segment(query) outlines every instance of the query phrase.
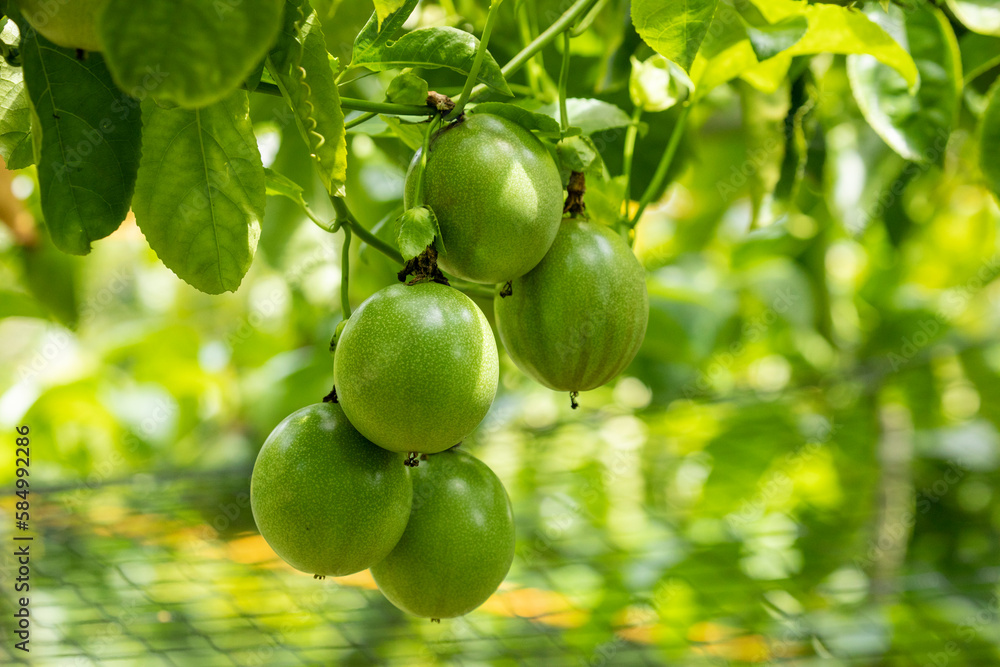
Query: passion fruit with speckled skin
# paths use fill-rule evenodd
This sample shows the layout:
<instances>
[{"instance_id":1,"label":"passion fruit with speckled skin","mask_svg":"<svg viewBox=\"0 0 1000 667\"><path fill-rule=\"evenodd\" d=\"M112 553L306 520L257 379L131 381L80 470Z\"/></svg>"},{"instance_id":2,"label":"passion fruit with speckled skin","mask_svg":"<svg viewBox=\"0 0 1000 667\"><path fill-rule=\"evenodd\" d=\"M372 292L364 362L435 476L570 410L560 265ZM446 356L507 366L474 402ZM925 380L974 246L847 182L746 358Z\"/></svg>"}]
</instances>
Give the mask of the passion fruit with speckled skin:
<instances>
[{"instance_id":1,"label":"passion fruit with speckled skin","mask_svg":"<svg viewBox=\"0 0 1000 667\"><path fill-rule=\"evenodd\" d=\"M310 405L294 413L281 422L267 438L256 460L251 479L251 508L260 533L278 555L294 568L311 574L341 576L364 570L385 557L400 539L408 520L412 502L412 484L402 456L377 447L366 439L349 423L340 406L332 403Z\"/></svg>"},{"instance_id":2,"label":"passion fruit with speckled skin","mask_svg":"<svg viewBox=\"0 0 1000 667\"><path fill-rule=\"evenodd\" d=\"M414 502L407 528L399 542L386 558L371 568L371 572L382 593L397 607L414 615L433 619L450 618L466 614L485 602L504 579L511 565L515 551L515 531L511 506L506 491L497 476L481 461L460 451L452 450L431 456L413 472Z\"/></svg>"},{"instance_id":3,"label":"passion fruit with speckled skin","mask_svg":"<svg viewBox=\"0 0 1000 667\"><path fill-rule=\"evenodd\" d=\"M438 257L439 267L446 272L468 281L490 284L509 281L529 271L542 259L557 234L563 210L563 191L560 174L550 153L532 133L516 123L495 115L471 113L438 133L431 142L424 178L425 203L433 209L439 223L445 252ZM405 191L407 208L414 206L416 195L415 167L421 159L419 149L407 174Z\"/></svg>"},{"instance_id":4,"label":"passion fruit with speckled skin","mask_svg":"<svg viewBox=\"0 0 1000 667\"><path fill-rule=\"evenodd\" d=\"M648 322L648 298L644 271L627 244L609 228L580 219L563 220L555 241L545 258L529 273L512 282L512 295L493 299L497 328L505 349L518 367L547 387L561 391L580 392L601 386L619 374L634 358L643 340Z\"/></svg>"},{"instance_id":5,"label":"passion fruit with speckled skin","mask_svg":"<svg viewBox=\"0 0 1000 667\"><path fill-rule=\"evenodd\" d=\"M351 423L369 440L390 451L435 453L455 445L475 429L488 412L496 392L499 376L498 353L492 331L483 313L469 297L448 286L427 282L414 285L397 284L383 289L364 301L350 318L337 340L334 363L334 378L338 399Z\"/></svg>"},{"instance_id":6,"label":"passion fruit with speckled skin","mask_svg":"<svg viewBox=\"0 0 1000 667\"><path fill-rule=\"evenodd\" d=\"M107 0L17 0L18 7L29 24L48 40L60 46L91 51L101 51L102 47L98 39L96 27L97 17L106 4Z\"/></svg>"}]
</instances>

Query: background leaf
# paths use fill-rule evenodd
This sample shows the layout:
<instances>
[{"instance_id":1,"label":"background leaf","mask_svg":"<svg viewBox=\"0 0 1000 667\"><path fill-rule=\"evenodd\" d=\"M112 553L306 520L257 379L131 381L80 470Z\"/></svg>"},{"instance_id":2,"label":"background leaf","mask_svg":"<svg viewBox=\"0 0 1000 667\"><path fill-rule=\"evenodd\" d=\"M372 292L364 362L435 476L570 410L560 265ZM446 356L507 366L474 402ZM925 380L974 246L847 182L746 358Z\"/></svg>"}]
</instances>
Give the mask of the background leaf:
<instances>
[{"instance_id":1,"label":"background leaf","mask_svg":"<svg viewBox=\"0 0 1000 667\"><path fill-rule=\"evenodd\" d=\"M989 101L982 119L979 140L980 165L988 185L996 196L1000 199L1000 161L996 160L1000 152L1000 80L993 85L989 95Z\"/></svg>"},{"instance_id":2,"label":"background leaf","mask_svg":"<svg viewBox=\"0 0 1000 667\"><path fill-rule=\"evenodd\" d=\"M248 112L248 100L246 91L236 91L227 99L200 110L164 109L148 98L143 103L144 145L135 198L136 221L150 245L164 264L181 278L201 291L214 294L237 289L252 260L258 239L265 202L265 177Z\"/></svg>"},{"instance_id":3,"label":"background leaf","mask_svg":"<svg viewBox=\"0 0 1000 667\"><path fill-rule=\"evenodd\" d=\"M343 112L341 108L339 94L321 26L315 12L310 9L308 4L303 5L304 15L293 15L294 7L289 3L288 12L279 44L268 58L268 69L294 112L295 120L311 154L318 164L320 175L328 192L340 196L344 194L347 175L347 151Z\"/></svg>"},{"instance_id":4,"label":"background leaf","mask_svg":"<svg viewBox=\"0 0 1000 667\"><path fill-rule=\"evenodd\" d=\"M966 28L974 32L987 35L1000 36L1000 7L995 0L947 0L947 5Z\"/></svg>"},{"instance_id":5,"label":"background leaf","mask_svg":"<svg viewBox=\"0 0 1000 667\"><path fill-rule=\"evenodd\" d=\"M105 237L115 231L126 217L135 184L140 152L141 120L137 102L116 89L100 55L92 54L80 61L73 50L55 46L33 30L24 32L21 45L25 82L38 119L40 137L38 175L42 211L53 242L61 250L75 254L88 254L92 241Z\"/></svg>"},{"instance_id":6,"label":"background leaf","mask_svg":"<svg viewBox=\"0 0 1000 667\"><path fill-rule=\"evenodd\" d=\"M893 6L888 14L879 10L872 10L872 16L902 43L907 45L920 71L920 86L916 94L910 94L905 80L895 71L868 55L853 55L848 58L848 72L853 93L867 121L894 151L908 159L921 162L934 161L941 155L957 115L962 81L960 55L956 39L947 19L941 11L926 5L906 11Z\"/></svg>"},{"instance_id":7,"label":"background leaf","mask_svg":"<svg viewBox=\"0 0 1000 667\"><path fill-rule=\"evenodd\" d=\"M466 75L470 72L480 41L470 33L451 27L435 27L415 30L405 34L395 41L381 48L367 50L360 54L356 53L352 65L361 65L373 71L407 67L426 68L447 68ZM508 96L512 94L495 59L487 52L482 62L477 79L497 92Z\"/></svg>"},{"instance_id":8,"label":"background leaf","mask_svg":"<svg viewBox=\"0 0 1000 667\"><path fill-rule=\"evenodd\" d=\"M404 72L394 78L389 84L386 91L386 96L389 101L397 104L418 105L423 105L427 103L428 85L424 79L409 72Z\"/></svg>"},{"instance_id":9,"label":"background leaf","mask_svg":"<svg viewBox=\"0 0 1000 667\"><path fill-rule=\"evenodd\" d=\"M664 2L660 0L633 0L631 7L631 18L638 33L647 44L660 54L688 71L709 29L718 0L686 0L682 2Z\"/></svg>"},{"instance_id":10,"label":"background leaf","mask_svg":"<svg viewBox=\"0 0 1000 667\"><path fill-rule=\"evenodd\" d=\"M589 98L568 98L566 102L569 124L573 127L578 127L585 136L611 129L623 128L631 124L631 117L618 106L601 100ZM554 103L539 108L539 112L554 117L557 121L561 120L558 104Z\"/></svg>"},{"instance_id":11,"label":"background leaf","mask_svg":"<svg viewBox=\"0 0 1000 667\"><path fill-rule=\"evenodd\" d=\"M138 91L190 108L206 106L225 97L248 77L273 43L281 23L282 0L240 0L236 2L209 2L205 0L108 0L99 18L99 34L109 66L119 86L139 97Z\"/></svg>"}]
</instances>

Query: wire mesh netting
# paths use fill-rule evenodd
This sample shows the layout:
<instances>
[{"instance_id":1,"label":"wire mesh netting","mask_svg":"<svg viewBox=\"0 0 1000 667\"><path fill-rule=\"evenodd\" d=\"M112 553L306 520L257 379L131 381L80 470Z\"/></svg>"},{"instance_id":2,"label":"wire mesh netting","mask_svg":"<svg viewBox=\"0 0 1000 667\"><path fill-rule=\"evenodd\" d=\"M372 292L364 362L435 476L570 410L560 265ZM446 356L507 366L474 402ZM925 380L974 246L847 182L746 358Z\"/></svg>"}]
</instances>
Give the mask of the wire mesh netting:
<instances>
[{"instance_id":1,"label":"wire mesh netting","mask_svg":"<svg viewBox=\"0 0 1000 667\"><path fill-rule=\"evenodd\" d=\"M30 655L14 650L12 638L3 643L3 662L62 665L539 664L567 665L838 664L866 665L997 664L1000 659L996 598L1000 567L981 567L951 579L933 572L899 574L881 597L843 549L810 555L809 567L828 573L819 584L813 576L748 577L747 550L736 541L688 530L685 538L670 529L681 518L645 507L602 528L582 505L563 493L559 475L550 475L516 505L539 508L518 520L518 556L506 584L479 611L438 624L405 616L381 597L368 573L321 581L292 569L279 560L255 530L249 506L249 470L243 467L213 473L160 478L142 475L113 483L34 490ZM754 538L780 544L795 527L773 525ZM536 525L531 517L541 514L549 519Z\"/></svg>"}]
</instances>

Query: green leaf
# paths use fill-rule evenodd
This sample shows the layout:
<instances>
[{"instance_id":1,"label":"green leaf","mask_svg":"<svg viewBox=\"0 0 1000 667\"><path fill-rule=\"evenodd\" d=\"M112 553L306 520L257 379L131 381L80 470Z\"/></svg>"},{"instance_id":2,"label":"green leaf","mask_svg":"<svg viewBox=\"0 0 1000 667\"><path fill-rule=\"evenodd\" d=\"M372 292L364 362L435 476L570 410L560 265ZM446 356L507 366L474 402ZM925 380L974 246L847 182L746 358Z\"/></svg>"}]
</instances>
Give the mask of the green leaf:
<instances>
[{"instance_id":1,"label":"green leaf","mask_svg":"<svg viewBox=\"0 0 1000 667\"><path fill-rule=\"evenodd\" d=\"M396 104L415 105L423 105L427 103L428 85L424 79L412 73L404 72L393 79L387 88L386 95L389 101Z\"/></svg>"},{"instance_id":2,"label":"green leaf","mask_svg":"<svg viewBox=\"0 0 1000 667\"><path fill-rule=\"evenodd\" d=\"M423 123L413 123L404 121L398 117L383 115L379 116L395 137L398 137L407 147L414 151L422 147L425 130Z\"/></svg>"},{"instance_id":3,"label":"green leaf","mask_svg":"<svg viewBox=\"0 0 1000 667\"><path fill-rule=\"evenodd\" d=\"M775 92L785 78L792 59L797 56L825 53L846 54L868 54L899 72L911 88L915 88L920 76L912 57L889 35L862 12L830 4L808 4L791 0L751 0L769 24L777 24L798 16L806 17L808 30L794 45L762 63L758 59L745 26L736 10L727 2L720 3L710 30L690 71L691 77L696 86L695 97L700 99L717 86L741 76L756 87L766 92Z\"/></svg>"},{"instance_id":4,"label":"green leaf","mask_svg":"<svg viewBox=\"0 0 1000 667\"><path fill-rule=\"evenodd\" d=\"M381 25L384 20L393 13L397 11L406 4L406 0L373 0L373 2L378 20L378 24Z\"/></svg>"},{"instance_id":5,"label":"green leaf","mask_svg":"<svg viewBox=\"0 0 1000 667\"><path fill-rule=\"evenodd\" d=\"M630 125L632 121L630 116L620 108L610 103L595 99L585 98L567 98L566 103L569 122L572 127L578 127L583 135L591 135L602 131L626 127ZM554 103L538 108L539 112L553 117L558 121L562 120L558 104Z\"/></svg>"},{"instance_id":6,"label":"green leaf","mask_svg":"<svg viewBox=\"0 0 1000 667\"><path fill-rule=\"evenodd\" d=\"M578 136L564 139L557 143L557 152L563 172L570 171L585 172L596 166L601 164L599 152L589 137Z\"/></svg>"},{"instance_id":7,"label":"green leaf","mask_svg":"<svg viewBox=\"0 0 1000 667\"><path fill-rule=\"evenodd\" d=\"M972 32L968 32L958 41L962 57L962 67L964 74L964 80L967 84L1000 64L1000 37L987 36Z\"/></svg>"},{"instance_id":8,"label":"green leaf","mask_svg":"<svg viewBox=\"0 0 1000 667\"><path fill-rule=\"evenodd\" d=\"M32 297L25 293L12 291L5 289L0 289L0 319L11 317L26 317L43 319L47 319L47 311Z\"/></svg>"},{"instance_id":9,"label":"green leaf","mask_svg":"<svg viewBox=\"0 0 1000 667\"><path fill-rule=\"evenodd\" d=\"M906 44L920 71L920 85L916 94L909 93L906 81L894 70L865 55L849 56L847 64L852 90L862 112L868 122L890 147L903 157L917 162L933 162L940 158L955 122L959 106L962 82L960 57L957 41L946 16L941 11L929 6L921 6L907 11L894 6L888 14L878 9L871 10L873 17L902 44Z\"/></svg>"},{"instance_id":10,"label":"green leaf","mask_svg":"<svg viewBox=\"0 0 1000 667\"><path fill-rule=\"evenodd\" d=\"M629 92L632 103L646 112L656 112L665 111L687 97L691 84L686 74L679 67L662 56L656 54L643 62L632 56L632 70L629 83Z\"/></svg>"},{"instance_id":11,"label":"green leaf","mask_svg":"<svg viewBox=\"0 0 1000 667\"><path fill-rule=\"evenodd\" d=\"M91 242L106 237L117 229L127 215L134 188L141 149L141 121L137 102L116 89L100 54L90 54L84 61L77 58L74 50L57 47L33 30L24 30L21 42L24 78L38 121L38 176L42 212L54 244L65 252L82 255L89 253Z\"/></svg>"},{"instance_id":12,"label":"green leaf","mask_svg":"<svg viewBox=\"0 0 1000 667\"><path fill-rule=\"evenodd\" d=\"M118 86L140 98L139 92L189 108L203 107L224 98L246 80L271 46L281 24L282 0L257 0L221 1L199 0L109 0L99 16L98 30L108 64Z\"/></svg>"},{"instance_id":13,"label":"green leaf","mask_svg":"<svg viewBox=\"0 0 1000 667\"><path fill-rule=\"evenodd\" d=\"M773 57L795 45L805 34L808 28L808 21L804 15L788 16L774 23L769 23L755 6L748 0L737 0L736 6L756 57L760 62Z\"/></svg>"},{"instance_id":14,"label":"green leaf","mask_svg":"<svg viewBox=\"0 0 1000 667\"><path fill-rule=\"evenodd\" d=\"M22 69L8 65L5 61L0 61L0 152L8 169L15 170L30 166L34 161L31 133L31 124L32 110L28 94L23 81Z\"/></svg>"},{"instance_id":15,"label":"green leaf","mask_svg":"<svg viewBox=\"0 0 1000 667\"><path fill-rule=\"evenodd\" d=\"M743 133L747 149L746 159L733 174L746 175L750 191L752 210L752 225L756 228L767 208L769 201L781 175L781 169L785 154L786 129L785 122L791 105L790 92L787 84L775 93L763 93L744 83L739 88L741 95L743 123ZM733 182L720 182L717 188L720 197L727 199L736 186ZM731 177L729 181L737 180Z\"/></svg>"},{"instance_id":16,"label":"green leaf","mask_svg":"<svg viewBox=\"0 0 1000 667\"><path fill-rule=\"evenodd\" d=\"M531 131L535 131L541 136L551 138L558 138L562 136L560 125L558 121L550 115L543 113L536 113L513 104L494 102L476 104L472 109L471 113L486 113L503 117L514 122Z\"/></svg>"},{"instance_id":17,"label":"green leaf","mask_svg":"<svg viewBox=\"0 0 1000 667\"><path fill-rule=\"evenodd\" d=\"M304 191L301 186L282 174L269 168L264 168L265 178L265 192L267 196L282 196L303 207L303 209L307 208L307 204L304 197Z\"/></svg>"},{"instance_id":18,"label":"green leaf","mask_svg":"<svg viewBox=\"0 0 1000 667\"><path fill-rule=\"evenodd\" d=\"M421 254L429 246L433 244L438 245L438 252L444 252L438 220L430 207L426 206L421 206L405 210L396 221L397 243L404 260L407 261Z\"/></svg>"},{"instance_id":19,"label":"green leaf","mask_svg":"<svg viewBox=\"0 0 1000 667\"><path fill-rule=\"evenodd\" d=\"M1000 154L1000 79L992 87L988 96L988 104L982 117L979 138L980 165L988 185L995 195L1000 199L1000 162L995 157Z\"/></svg>"},{"instance_id":20,"label":"green leaf","mask_svg":"<svg viewBox=\"0 0 1000 667\"><path fill-rule=\"evenodd\" d=\"M376 12L372 14L369 20L355 39L352 52L352 66L364 60L370 61L379 59L379 54L401 28L420 0L406 0L399 8L385 17L380 18Z\"/></svg>"},{"instance_id":21,"label":"green leaf","mask_svg":"<svg viewBox=\"0 0 1000 667\"><path fill-rule=\"evenodd\" d=\"M631 15L634 26L644 41L658 53L682 67L685 71L689 71L699 49L709 30L719 0L685 0L681 2L665 2L661 0L633 0L631 7Z\"/></svg>"},{"instance_id":22,"label":"green leaf","mask_svg":"<svg viewBox=\"0 0 1000 667\"><path fill-rule=\"evenodd\" d=\"M331 62L336 66L336 60L331 60L317 15L304 2L301 14L292 14L297 9L290 3L279 43L267 58L267 69L289 103L302 136L318 165L320 175L327 190L332 195L343 196L347 175L347 147L343 113Z\"/></svg>"},{"instance_id":23,"label":"green leaf","mask_svg":"<svg viewBox=\"0 0 1000 667\"><path fill-rule=\"evenodd\" d=\"M360 54L356 50L352 65L363 66L374 71L406 67L427 68L447 68L466 75L470 72L480 41L470 33L451 27L435 27L415 30L404 35L397 40L380 48L367 50ZM512 95L499 66L491 54L487 52L481 64L477 79L495 91L508 96Z\"/></svg>"},{"instance_id":24,"label":"green leaf","mask_svg":"<svg viewBox=\"0 0 1000 667\"><path fill-rule=\"evenodd\" d=\"M249 115L248 94L244 91L236 91L227 98L202 110L163 109L150 99L143 101L144 145L136 191L134 209L137 223L151 246L163 263L181 278L201 291L213 294L236 290L249 267L255 251L265 204L265 176Z\"/></svg>"},{"instance_id":25,"label":"green leaf","mask_svg":"<svg viewBox=\"0 0 1000 667\"><path fill-rule=\"evenodd\" d=\"M966 28L974 32L986 35L1000 36L1000 5L994 0L947 0L947 5Z\"/></svg>"},{"instance_id":26,"label":"green leaf","mask_svg":"<svg viewBox=\"0 0 1000 667\"><path fill-rule=\"evenodd\" d=\"M59 251L49 239L42 235L35 246L18 249L23 268L24 283L37 302L55 319L70 328L75 328L81 316L79 301L77 297L78 274L82 259ZM91 302L84 306L84 320L92 318L94 304Z\"/></svg>"}]
</instances>

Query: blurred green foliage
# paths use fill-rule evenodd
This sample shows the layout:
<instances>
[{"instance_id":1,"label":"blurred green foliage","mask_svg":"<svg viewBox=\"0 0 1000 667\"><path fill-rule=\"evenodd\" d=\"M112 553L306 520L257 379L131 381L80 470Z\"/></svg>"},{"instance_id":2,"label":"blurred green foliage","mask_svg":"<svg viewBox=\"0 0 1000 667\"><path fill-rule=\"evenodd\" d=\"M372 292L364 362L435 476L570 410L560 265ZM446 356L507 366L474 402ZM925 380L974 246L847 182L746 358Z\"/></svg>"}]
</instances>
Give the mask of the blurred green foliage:
<instances>
[{"instance_id":1,"label":"blurred green foliage","mask_svg":"<svg viewBox=\"0 0 1000 667\"><path fill-rule=\"evenodd\" d=\"M636 253L649 271L650 325L640 355L620 380L581 397L583 409L531 382L503 356L501 390L489 416L464 446L495 469L513 498L518 529L518 556L508 580L514 589L554 593L573 610L553 626L559 642L532 649L539 623L503 624L489 608L469 618L492 629L476 660L507 665L526 655L573 655L584 664L641 664L625 647L644 647L644 664L810 663L979 666L1000 663L1000 492L1000 255L998 203L981 179L975 129L982 95L999 73L995 61L971 81L951 137L927 163L905 162L865 123L851 93L843 56L794 60L787 83L769 95L740 82L717 89L693 113L670 188L637 226ZM86 261L56 253L44 238L31 250L0 236L0 425L33 428L32 485L68 488L40 519L52 587L78 576L106 611L117 609L133 592L98 564L159 557L145 591L191 555L169 537L212 526L221 508L246 491L251 463L268 432L287 414L326 395L333 379L328 342L339 320L340 236L323 233L286 200L270 198L256 260L238 292L208 297L180 281L157 260L132 222L98 244ZM338 588L287 643L307 647L360 613L368 630L348 643L369 646L384 663L412 664L462 658L472 645L441 643L444 631L407 620L363 588ZM349 132L348 201L362 223L390 243L410 150L377 118ZM596 97L628 109L628 57L652 55L636 40L621 0L610 0L589 32L574 40L570 97ZM272 628L297 607L278 600L254 562L235 562L224 549L199 562L175 597L191 614L188 625L163 624L167 646L195 640L180 630L197 625L224 593L239 599L275 609ZM333 217L297 130L276 99L259 95L251 111L265 163L301 184L318 215ZM625 128L593 136L610 177L587 182L591 214L601 222L613 223ZM646 113L646 130L637 144L632 193L641 192L655 169L678 112ZM356 242L350 285L353 304L395 281L395 265ZM426 2L410 23L482 29L485 2ZM332 55L346 56L371 7L345 1L324 28ZM134 486L214 471L216 485L196 485L190 496L135 500ZM521 48L514 1L506 3L489 46L503 63ZM560 53L550 46L530 74L511 81L553 96ZM234 544L256 533L248 512L211 534L212 545ZM356 79L342 94L378 100L393 76L387 72ZM36 176L31 168L16 173L13 190L39 221ZM564 7L560 0L542 0L529 9L528 25L545 27ZM432 90L457 94L462 80L446 70L423 72ZM303 596L312 583L280 570L281 588ZM55 597L43 614L70 613L79 600ZM67 656L88 637L76 632L64 641ZM0 481L10 486L14 468L3 466ZM363 650L344 663L369 664ZM491 319L492 303L476 298Z\"/></svg>"}]
</instances>

